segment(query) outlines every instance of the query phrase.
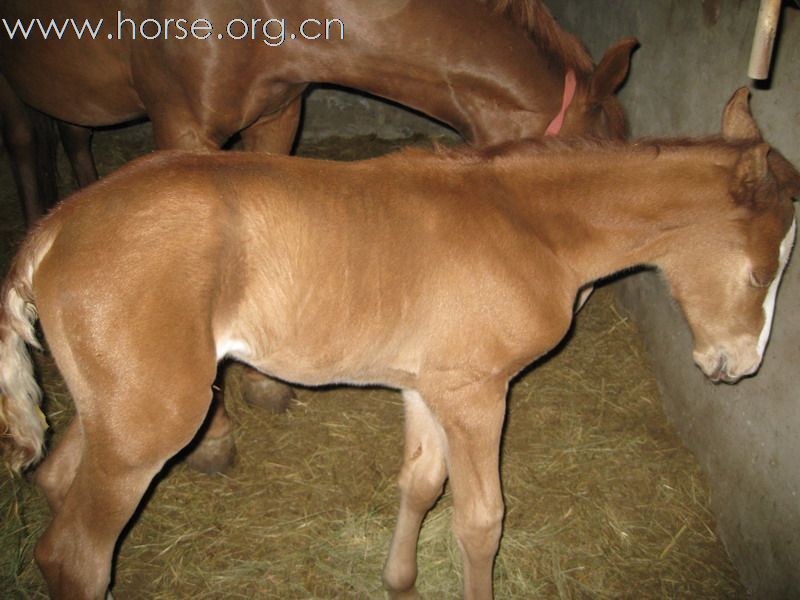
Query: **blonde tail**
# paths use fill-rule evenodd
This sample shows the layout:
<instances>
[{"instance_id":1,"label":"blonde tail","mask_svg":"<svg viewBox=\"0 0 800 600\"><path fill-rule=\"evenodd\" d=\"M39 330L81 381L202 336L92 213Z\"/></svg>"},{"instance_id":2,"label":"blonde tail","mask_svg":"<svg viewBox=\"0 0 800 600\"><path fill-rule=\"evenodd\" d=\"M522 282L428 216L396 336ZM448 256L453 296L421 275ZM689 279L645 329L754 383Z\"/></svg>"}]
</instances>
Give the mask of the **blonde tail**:
<instances>
[{"instance_id":1,"label":"blonde tail","mask_svg":"<svg viewBox=\"0 0 800 600\"><path fill-rule=\"evenodd\" d=\"M18 472L41 459L44 449L44 435L47 428L46 420L40 408L41 391L34 377L33 365L26 344L39 348L34 326L37 318L37 312L33 301L31 284L34 271L52 243L55 231L46 231L41 227L34 235L30 236L17 256L3 286L0 297L0 452L13 471Z\"/></svg>"}]
</instances>

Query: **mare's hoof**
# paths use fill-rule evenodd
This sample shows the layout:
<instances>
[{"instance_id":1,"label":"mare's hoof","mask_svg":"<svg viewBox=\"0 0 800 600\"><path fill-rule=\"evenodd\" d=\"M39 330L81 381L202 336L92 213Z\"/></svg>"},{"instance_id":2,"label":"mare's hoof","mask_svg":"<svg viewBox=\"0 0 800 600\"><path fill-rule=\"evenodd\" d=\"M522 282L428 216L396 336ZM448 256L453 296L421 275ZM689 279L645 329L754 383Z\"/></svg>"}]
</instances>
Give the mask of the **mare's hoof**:
<instances>
[{"instance_id":1,"label":"mare's hoof","mask_svg":"<svg viewBox=\"0 0 800 600\"><path fill-rule=\"evenodd\" d=\"M250 405L265 409L277 414L286 412L296 397L294 390L288 385L265 376L255 371L246 370L243 374L240 381L243 398Z\"/></svg>"},{"instance_id":2,"label":"mare's hoof","mask_svg":"<svg viewBox=\"0 0 800 600\"><path fill-rule=\"evenodd\" d=\"M236 451L233 434L229 433L218 438L211 438L205 437L187 456L185 462L192 469L209 474L220 474L228 472L235 462Z\"/></svg>"}]
</instances>

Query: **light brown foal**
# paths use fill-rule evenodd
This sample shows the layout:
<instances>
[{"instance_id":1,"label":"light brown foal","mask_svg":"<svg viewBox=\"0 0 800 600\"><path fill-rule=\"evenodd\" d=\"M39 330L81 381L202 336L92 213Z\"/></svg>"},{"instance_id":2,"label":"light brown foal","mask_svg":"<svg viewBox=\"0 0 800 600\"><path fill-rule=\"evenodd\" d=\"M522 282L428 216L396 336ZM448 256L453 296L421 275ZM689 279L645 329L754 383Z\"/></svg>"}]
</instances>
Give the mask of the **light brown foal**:
<instances>
[{"instance_id":1,"label":"light brown foal","mask_svg":"<svg viewBox=\"0 0 800 600\"><path fill-rule=\"evenodd\" d=\"M25 343L36 345L33 323L37 313L50 348L74 398L78 413L63 440L36 473L55 516L34 552L54 599L99 599L108 592L113 546L156 472L194 436L208 409L217 361L228 356L279 378L305 384L383 384L404 390L406 434L399 517L383 574L392 598L415 597L416 549L421 523L449 477L454 503L454 528L464 559L464 598L491 599L493 561L498 548L504 510L498 464L508 382L516 373L555 346L569 328L576 295L583 285L636 264L654 265L663 271L693 330L696 362L711 379L733 382L758 370L769 333L776 290L796 232L791 197L800 194L800 173L761 140L741 89L725 109L722 138L643 142L632 146L609 142L527 142L483 152L432 154L416 151L350 164L248 154L161 153L140 160L73 197L43 221L24 244L5 283L0 318L0 386L4 395L0 423L7 458L16 470L32 464L42 455L43 424Z\"/></svg>"}]
</instances>

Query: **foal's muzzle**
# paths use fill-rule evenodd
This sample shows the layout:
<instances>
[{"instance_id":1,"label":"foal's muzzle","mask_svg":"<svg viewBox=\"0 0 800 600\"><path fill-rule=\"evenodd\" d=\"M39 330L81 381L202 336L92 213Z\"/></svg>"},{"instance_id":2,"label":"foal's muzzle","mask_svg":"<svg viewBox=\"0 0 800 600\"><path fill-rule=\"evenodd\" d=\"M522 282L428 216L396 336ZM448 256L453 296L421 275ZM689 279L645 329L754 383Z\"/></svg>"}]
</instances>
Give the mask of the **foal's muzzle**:
<instances>
[{"instance_id":1,"label":"foal's muzzle","mask_svg":"<svg viewBox=\"0 0 800 600\"><path fill-rule=\"evenodd\" d=\"M726 349L710 349L704 352L694 352L694 361L707 377L714 383L721 383L734 384L743 378L754 374L759 368L761 361L757 353L753 348L738 348L738 351L730 351Z\"/></svg>"},{"instance_id":2,"label":"foal's muzzle","mask_svg":"<svg viewBox=\"0 0 800 600\"><path fill-rule=\"evenodd\" d=\"M721 353L716 367L713 372L707 375L713 383L718 383L722 382L730 384L736 383L743 376L734 376L728 371L727 356Z\"/></svg>"}]
</instances>

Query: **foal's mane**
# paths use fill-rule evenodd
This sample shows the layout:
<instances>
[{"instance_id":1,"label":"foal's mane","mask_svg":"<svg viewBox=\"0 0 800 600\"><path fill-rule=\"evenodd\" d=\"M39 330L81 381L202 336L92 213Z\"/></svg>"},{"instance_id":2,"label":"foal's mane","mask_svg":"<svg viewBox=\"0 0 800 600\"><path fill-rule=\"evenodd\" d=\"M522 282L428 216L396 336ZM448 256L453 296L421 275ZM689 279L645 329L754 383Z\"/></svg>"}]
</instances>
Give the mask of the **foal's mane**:
<instances>
[{"instance_id":1,"label":"foal's mane","mask_svg":"<svg viewBox=\"0 0 800 600\"><path fill-rule=\"evenodd\" d=\"M432 155L440 160L467 166L478 164L537 156L553 157L578 152L584 152L598 155L637 156L655 160L662 156L666 159L678 157L694 160L708 160L720 166L727 163L733 168L746 152L764 143L760 140L727 140L719 135L692 138L641 138L632 143L602 138L576 137L552 137L530 138L506 142L492 146L480 148L465 145L452 147L434 143L433 153L415 149L405 151L407 156L423 157ZM769 173L754 185L754 180L737 175L736 168L730 169L731 193L737 204L753 207L758 205L767 206L770 202L760 202L760 198L773 198L777 191L783 199L800 198L800 172L775 149L770 147L768 157Z\"/></svg>"},{"instance_id":2,"label":"foal's mane","mask_svg":"<svg viewBox=\"0 0 800 600\"><path fill-rule=\"evenodd\" d=\"M564 30L556 21L547 7L539 0L478 0L496 13L503 14L528 32L532 39L547 56L565 68L572 68L580 75L586 76L590 75L593 69L592 59L583 43L575 36Z\"/></svg>"},{"instance_id":3,"label":"foal's mane","mask_svg":"<svg viewBox=\"0 0 800 600\"><path fill-rule=\"evenodd\" d=\"M748 147L752 146L754 142L732 142L724 140L720 135L694 138L643 138L630 142L594 137L542 137L514 140L482 148L464 145L451 147L434 143L434 154L445 160L467 163L484 162L516 156L551 155L562 152L589 151L624 154L647 154L655 158L664 153L677 150L700 149L716 152L739 152Z\"/></svg>"}]
</instances>

